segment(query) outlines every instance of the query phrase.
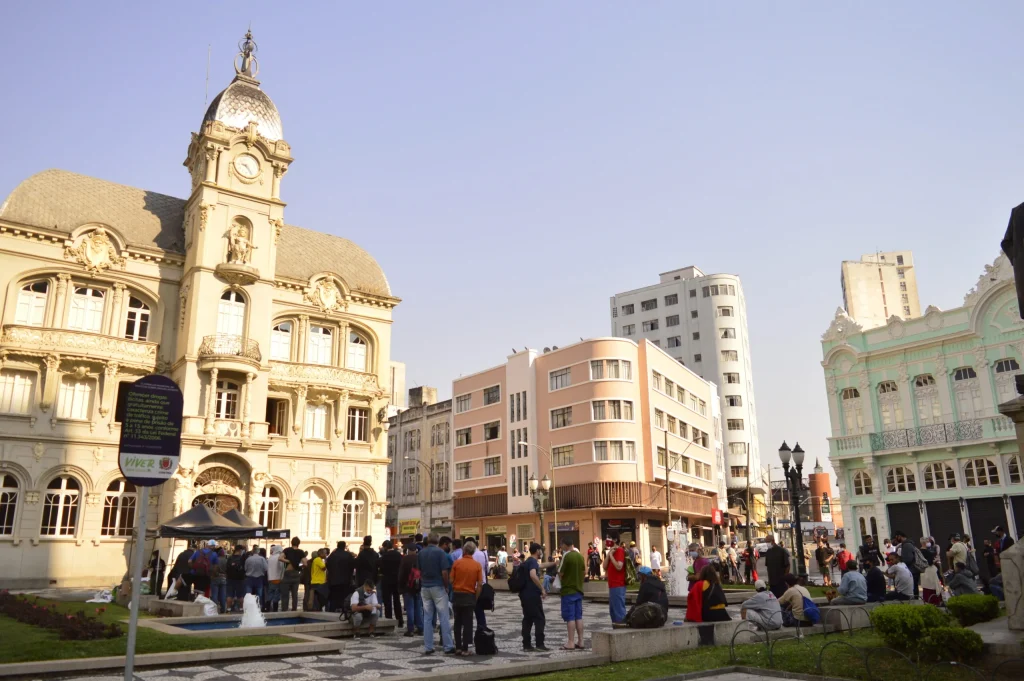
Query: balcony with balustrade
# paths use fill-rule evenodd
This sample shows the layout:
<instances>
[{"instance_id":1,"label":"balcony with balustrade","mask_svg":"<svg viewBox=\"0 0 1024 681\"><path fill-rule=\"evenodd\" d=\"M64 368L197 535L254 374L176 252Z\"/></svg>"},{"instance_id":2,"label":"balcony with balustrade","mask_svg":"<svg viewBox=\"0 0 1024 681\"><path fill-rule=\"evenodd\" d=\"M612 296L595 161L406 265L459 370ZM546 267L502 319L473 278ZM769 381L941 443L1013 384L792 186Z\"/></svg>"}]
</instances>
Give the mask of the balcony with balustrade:
<instances>
[{"instance_id":1,"label":"balcony with balustrade","mask_svg":"<svg viewBox=\"0 0 1024 681\"><path fill-rule=\"evenodd\" d=\"M258 342L240 335L222 334L203 336L198 352L200 370L214 369L239 372L244 374L260 368L262 357Z\"/></svg>"},{"instance_id":2,"label":"balcony with balustrade","mask_svg":"<svg viewBox=\"0 0 1024 681\"><path fill-rule=\"evenodd\" d=\"M97 333L59 328L51 328L6 324L0 337L0 351L40 357L50 354L56 354L70 359L77 358L111 362L124 366L136 367L146 371L156 371L159 343L121 338Z\"/></svg>"},{"instance_id":3,"label":"balcony with balustrade","mask_svg":"<svg viewBox=\"0 0 1024 681\"><path fill-rule=\"evenodd\" d=\"M381 390L377 375L341 367L319 364L276 361L270 363L270 385L287 387L306 386L314 386L339 391L344 390L363 395L377 395Z\"/></svg>"},{"instance_id":4,"label":"balcony with balustrade","mask_svg":"<svg viewBox=\"0 0 1024 681\"><path fill-rule=\"evenodd\" d=\"M1014 423L1006 416L998 415L973 419L926 425L912 428L893 429L876 432L833 437L829 438L830 446L830 458L836 459L849 458L878 453L906 453L939 447L947 447L1016 439Z\"/></svg>"}]
</instances>

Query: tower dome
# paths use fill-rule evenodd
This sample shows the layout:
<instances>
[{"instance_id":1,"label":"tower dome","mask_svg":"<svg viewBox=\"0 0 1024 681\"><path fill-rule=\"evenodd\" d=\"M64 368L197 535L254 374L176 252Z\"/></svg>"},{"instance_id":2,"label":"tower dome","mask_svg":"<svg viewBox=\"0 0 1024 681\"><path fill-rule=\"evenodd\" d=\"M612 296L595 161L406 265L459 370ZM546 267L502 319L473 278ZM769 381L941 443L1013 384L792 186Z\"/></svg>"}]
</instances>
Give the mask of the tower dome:
<instances>
[{"instance_id":1,"label":"tower dome","mask_svg":"<svg viewBox=\"0 0 1024 681\"><path fill-rule=\"evenodd\" d=\"M248 31L245 37L239 44L239 51L235 64L236 76L229 86L215 97L206 112L202 124L216 120L231 128L245 129L251 120L256 123L258 134L271 141L283 140L283 128L280 114L269 96L260 89L260 83L255 77L258 73L258 62L255 56L257 45L252 39L251 31Z\"/></svg>"}]
</instances>

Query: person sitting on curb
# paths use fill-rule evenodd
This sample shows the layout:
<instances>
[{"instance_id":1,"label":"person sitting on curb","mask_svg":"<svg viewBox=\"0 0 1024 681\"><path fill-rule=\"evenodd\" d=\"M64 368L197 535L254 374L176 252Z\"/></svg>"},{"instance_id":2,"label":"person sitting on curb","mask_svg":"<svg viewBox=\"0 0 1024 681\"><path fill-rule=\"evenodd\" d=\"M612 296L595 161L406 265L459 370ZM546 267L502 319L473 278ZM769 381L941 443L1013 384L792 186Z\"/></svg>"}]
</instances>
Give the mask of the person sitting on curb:
<instances>
[{"instance_id":1,"label":"person sitting on curb","mask_svg":"<svg viewBox=\"0 0 1024 681\"><path fill-rule=\"evenodd\" d=\"M829 603L833 605L864 605L867 600L867 579L857 571L857 561L851 558L846 565L846 570L843 575L838 590L840 597L835 598Z\"/></svg>"},{"instance_id":2,"label":"person sitting on curb","mask_svg":"<svg viewBox=\"0 0 1024 681\"><path fill-rule=\"evenodd\" d=\"M642 566L636 571L640 580L640 584L635 603L628 612L623 622L618 624L613 624L613 628L623 628L628 627L632 616L638 607L646 603L654 603L660 607L667 621L669 605L668 597L665 586L661 579L654 575L652 568L646 566Z\"/></svg>"},{"instance_id":3,"label":"person sitting on curb","mask_svg":"<svg viewBox=\"0 0 1024 681\"><path fill-rule=\"evenodd\" d=\"M362 586L353 593L351 600L351 610L352 614L351 621L353 629L353 638L358 638L358 629L363 623L367 624L368 633L371 637L375 635L375 628L379 618L381 606L377 601L375 584L372 579L367 579Z\"/></svg>"},{"instance_id":4,"label":"person sitting on curb","mask_svg":"<svg viewBox=\"0 0 1024 681\"><path fill-rule=\"evenodd\" d=\"M782 622L785 627L807 626L812 623L804 615L804 607L803 598L810 598L810 594L807 589L799 584L797 576L788 572L783 579L787 588L782 597L778 599L779 604L782 609Z\"/></svg>"},{"instance_id":5,"label":"person sitting on curb","mask_svg":"<svg viewBox=\"0 0 1024 681\"><path fill-rule=\"evenodd\" d=\"M741 606L741 618L754 623L764 630L776 630L782 627L782 612L778 600L768 588L767 583L763 580L758 580L754 583L756 594L743 602Z\"/></svg>"},{"instance_id":6,"label":"person sitting on curb","mask_svg":"<svg viewBox=\"0 0 1024 681\"><path fill-rule=\"evenodd\" d=\"M894 552L889 554L886 558L888 566L886 573L893 581L894 589L886 594L885 600L910 601L913 597L914 577L905 563L904 563L899 554Z\"/></svg>"},{"instance_id":7,"label":"person sitting on curb","mask_svg":"<svg viewBox=\"0 0 1024 681\"><path fill-rule=\"evenodd\" d=\"M954 575L947 583L947 587L953 596L970 595L979 593L978 587L972 573L968 570L964 562L957 562L955 565L956 571Z\"/></svg>"}]
</instances>

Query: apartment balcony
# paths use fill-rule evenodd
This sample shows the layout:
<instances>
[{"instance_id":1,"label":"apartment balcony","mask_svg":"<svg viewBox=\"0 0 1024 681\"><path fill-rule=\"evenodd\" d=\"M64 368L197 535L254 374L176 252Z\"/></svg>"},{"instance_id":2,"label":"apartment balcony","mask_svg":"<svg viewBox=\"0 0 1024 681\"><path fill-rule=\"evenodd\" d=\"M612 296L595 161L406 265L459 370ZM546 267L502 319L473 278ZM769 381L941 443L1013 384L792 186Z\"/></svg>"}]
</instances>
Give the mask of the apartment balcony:
<instances>
[{"instance_id":1,"label":"apartment balcony","mask_svg":"<svg viewBox=\"0 0 1024 681\"><path fill-rule=\"evenodd\" d=\"M270 385L320 387L336 390L346 390L361 394L376 395L381 389L376 374L356 371L340 367L326 365L271 361Z\"/></svg>"},{"instance_id":2,"label":"apartment balcony","mask_svg":"<svg viewBox=\"0 0 1024 681\"><path fill-rule=\"evenodd\" d=\"M142 369L151 372L156 370L159 343L126 339L95 333L74 330L16 325L4 325L0 341L0 350L24 355L41 356L56 354L69 358L79 358L110 362Z\"/></svg>"},{"instance_id":3,"label":"apartment balcony","mask_svg":"<svg viewBox=\"0 0 1024 681\"><path fill-rule=\"evenodd\" d=\"M897 452L901 450L912 450L975 442L1015 438L1015 426L1009 418L1000 415L968 420L928 425L913 428L899 429L830 438L830 456L839 458L856 456L880 452Z\"/></svg>"},{"instance_id":4,"label":"apartment balcony","mask_svg":"<svg viewBox=\"0 0 1024 681\"><path fill-rule=\"evenodd\" d=\"M191 444L216 444L264 450L269 449L272 445L269 432L269 424L261 421L250 421L247 434L242 419L214 419L209 425L204 416L196 416L186 415L183 420L182 436L185 441ZM207 425L212 427L212 433L208 431Z\"/></svg>"},{"instance_id":5,"label":"apartment balcony","mask_svg":"<svg viewBox=\"0 0 1024 681\"><path fill-rule=\"evenodd\" d=\"M215 369L247 373L259 368L262 357L258 343L254 340L239 335L221 334L204 336L198 352L200 370Z\"/></svg>"},{"instance_id":6,"label":"apartment balcony","mask_svg":"<svg viewBox=\"0 0 1024 681\"><path fill-rule=\"evenodd\" d=\"M643 507L664 509L665 505L665 489L663 485L654 485L643 482L599 482L560 486L555 489L558 508L562 510L598 508L633 507ZM715 497L674 489L671 492L672 509L683 513L710 517ZM552 509L550 496L545 511Z\"/></svg>"},{"instance_id":7,"label":"apartment balcony","mask_svg":"<svg viewBox=\"0 0 1024 681\"><path fill-rule=\"evenodd\" d=\"M499 494L477 495L453 498L454 512L454 518L472 518L484 516L498 516L508 514L508 496L504 492Z\"/></svg>"}]
</instances>

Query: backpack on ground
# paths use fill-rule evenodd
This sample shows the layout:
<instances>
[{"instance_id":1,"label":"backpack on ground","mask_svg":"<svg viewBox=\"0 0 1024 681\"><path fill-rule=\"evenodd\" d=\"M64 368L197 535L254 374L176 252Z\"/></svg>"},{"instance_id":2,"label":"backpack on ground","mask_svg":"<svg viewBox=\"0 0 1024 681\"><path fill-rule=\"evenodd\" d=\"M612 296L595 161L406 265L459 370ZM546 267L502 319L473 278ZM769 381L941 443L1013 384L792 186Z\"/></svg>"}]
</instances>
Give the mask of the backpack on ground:
<instances>
[{"instance_id":1,"label":"backpack on ground","mask_svg":"<svg viewBox=\"0 0 1024 681\"><path fill-rule=\"evenodd\" d=\"M804 612L804 618L814 625L819 624L821 618L820 611L815 603L810 599L806 597L802 597Z\"/></svg>"},{"instance_id":2,"label":"backpack on ground","mask_svg":"<svg viewBox=\"0 0 1024 681\"><path fill-rule=\"evenodd\" d=\"M211 563L209 555L206 551L200 550L195 558L192 562L192 570L195 575L200 576L209 576L211 568ZM243 579L244 577L244 569L243 571Z\"/></svg>"},{"instance_id":3,"label":"backpack on ground","mask_svg":"<svg viewBox=\"0 0 1024 681\"><path fill-rule=\"evenodd\" d=\"M241 556L233 555L227 560L226 575L227 578L233 580L245 580L245 571L244 562Z\"/></svg>"},{"instance_id":4,"label":"backpack on ground","mask_svg":"<svg viewBox=\"0 0 1024 681\"><path fill-rule=\"evenodd\" d=\"M628 624L630 628L644 629L651 628L659 628L665 625L667 620L666 615L661 606L653 602L647 602L639 605L633 608L628 619Z\"/></svg>"},{"instance_id":5,"label":"backpack on ground","mask_svg":"<svg viewBox=\"0 0 1024 681\"><path fill-rule=\"evenodd\" d=\"M478 655L492 655L497 654L494 631L487 628L478 628L475 633L474 640L475 653Z\"/></svg>"},{"instance_id":6,"label":"backpack on ground","mask_svg":"<svg viewBox=\"0 0 1024 681\"><path fill-rule=\"evenodd\" d=\"M406 586L409 593L419 593L421 590L421 572L418 567L412 567L409 573Z\"/></svg>"},{"instance_id":7,"label":"backpack on ground","mask_svg":"<svg viewBox=\"0 0 1024 681\"><path fill-rule=\"evenodd\" d=\"M528 577L527 575L528 571L526 570L524 565L519 565L514 567L511 575L508 580L508 588L511 593L520 593L526 586Z\"/></svg>"}]
</instances>

